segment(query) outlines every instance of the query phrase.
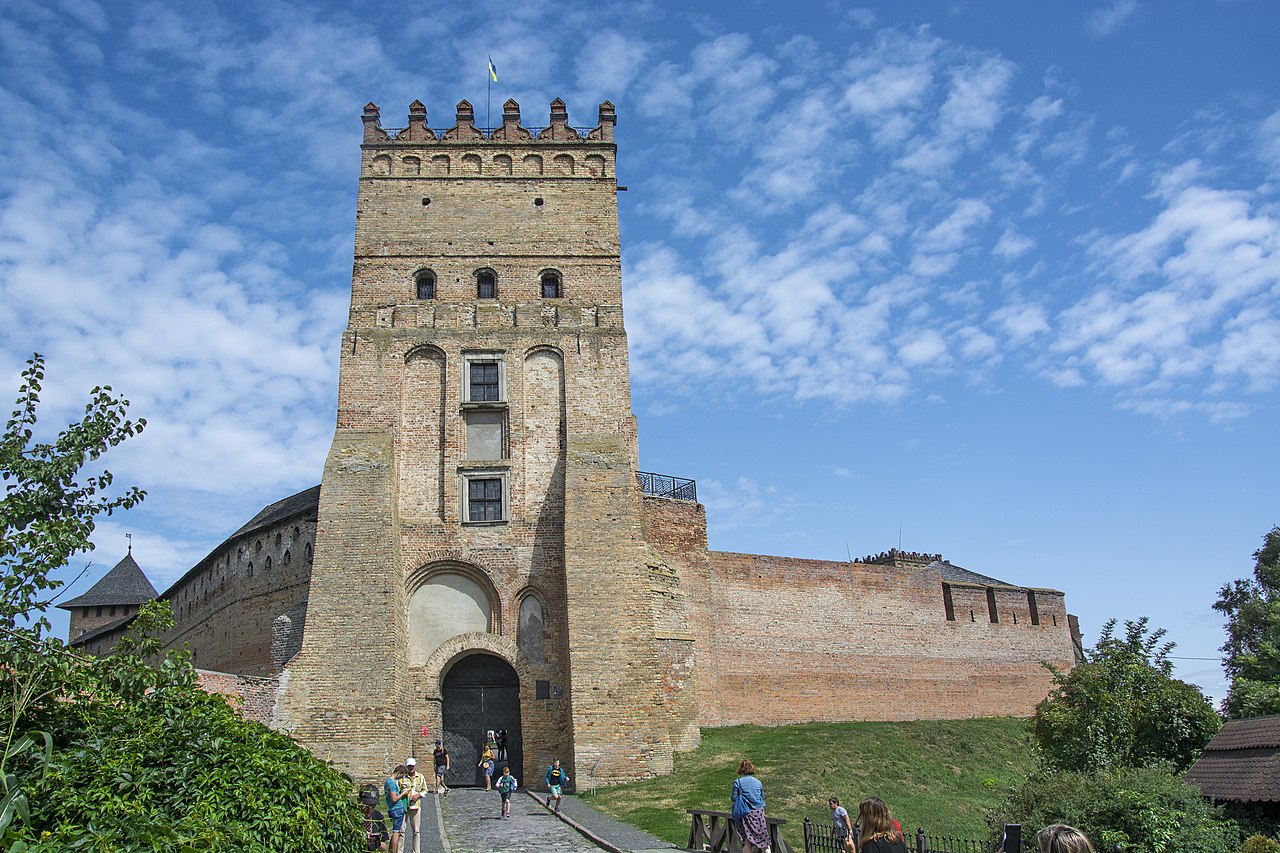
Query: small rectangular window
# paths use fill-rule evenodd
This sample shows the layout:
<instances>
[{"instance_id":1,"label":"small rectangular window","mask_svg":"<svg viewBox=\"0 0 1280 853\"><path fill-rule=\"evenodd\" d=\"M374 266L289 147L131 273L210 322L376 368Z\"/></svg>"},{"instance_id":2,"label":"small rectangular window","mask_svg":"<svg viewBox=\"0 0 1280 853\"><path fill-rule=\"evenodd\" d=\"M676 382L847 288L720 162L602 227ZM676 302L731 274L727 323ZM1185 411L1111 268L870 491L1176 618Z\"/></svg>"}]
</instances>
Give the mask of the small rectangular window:
<instances>
[{"instance_id":1,"label":"small rectangular window","mask_svg":"<svg viewBox=\"0 0 1280 853\"><path fill-rule=\"evenodd\" d=\"M502 478L477 478L467 480L468 492L468 521L503 521L502 504Z\"/></svg>"},{"instance_id":2,"label":"small rectangular window","mask_svg":"<svg viewBox=\"0 0 1280 853\"><path fill-rule=\"evenodd\" d=\"M481 271L477 273L477 298L482 299L496 299L496 275L491 271Z\"/></svg>"},{"instance_id":3,"label":"small rectangular window","mask_svg":"<svg viewBox=\"0 0 1280 853\"><path fill-rule=\"evenodd\" d=\"M469 394L468 401L473 402L496 402L500 400L499 371L497 362L469 362Z\"/></svg>"}]
</instances>

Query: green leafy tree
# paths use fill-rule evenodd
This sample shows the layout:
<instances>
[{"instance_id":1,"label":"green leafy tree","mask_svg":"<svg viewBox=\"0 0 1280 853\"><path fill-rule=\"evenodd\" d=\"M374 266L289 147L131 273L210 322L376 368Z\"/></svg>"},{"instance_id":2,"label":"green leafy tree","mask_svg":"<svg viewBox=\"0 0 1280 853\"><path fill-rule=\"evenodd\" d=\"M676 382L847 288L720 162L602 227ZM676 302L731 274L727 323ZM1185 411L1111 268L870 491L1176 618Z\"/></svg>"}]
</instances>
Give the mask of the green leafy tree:
<instances>
[{"instance_id":1,"label":"green leafy tree","mask_svg":"<svg viewBox=\"0 0 1280 853\"><path fill-rule=\"evenodd\" d=\"M1165 630L1149 631L1148 620L1126 621L1124 637L1115 637L1116 620L1108 620L1095 647L1085 652L1085 662L1066 672L1053 668L1054 690L1037 707L1034 724L1035 734L1044 763L1049 769L1085 772L1167 763L1180 770L1190 765L1222 724L1208 699L1195 687L1172 677L1172 665L1168 657L1175 644L1163 641Z\"/></svg>"},{"instance_id":2,"label":"green leafy tree","mask_svg":"<svg viewBox=\"0 0 1280 853\"><path fill-rule=\"evenodd\" d=\"M128 400L113 396L110 386L94 387L82 419L63 430L52 443L34 440L44 372L44 358L37 353L27 363L14 410L0 439L0 478L4 483L4 496L0 500L0 622L2 628L31 627L37 637L50 626L42 611L48 600L42 597L62 584L50 573L66 565L73 556L94 549L90 539L98 516L133 507L146 496L135 486L118 495L106 494L114 479L109 471L87 475L82 469L113 447L144 430L146 421L127 418ZM18 620L35 617L29 627Z\"/></svg>"},{"instance_id":3,"label":"green leafy tree","mask_svg":"<svg viewBox=\"0 0 1280 853\"><path fill-rule=\"evenodd\" d=\"M1162 767L1150 768L1125 768L1095 773L1045 772L1035 774L1010 794L1004 803L987 817L995 832L1006 823L1019 823L1032 829L1062 822L1083 830L1098 850L1109 850L1118 843L1123 849L1153 853L1222 853L1236 848L1240 834L1234 823L1223 817L1221 810L1204 799L1198 788Z\"/></svg>"},{"instance_id":4,"label":"green leafy tree","mask_svg":"<svg viewBox=\"0 0 1280 853\"><path fill-rule=\"evenodd\" d=\"M340 853L362 849L360 815L352 800L352 782L284 736L240 717L223 697L203 692L185 651L166 651L160 637L175 626L166 600L146 604L112 655L98 659L80 655L51 635L43 611L62 582L53 573L76 555L92 550L90 539L97 517L134 506L145 494L135 487L113 495L111 473L85 473L109 449L142 430L146 422L127 418L127 401L114 397L109 388L94 388L82 419L45 444L35 439L44 363L36 354L24 372L17 404L0 440L0 478L6 484L0 506L0 731L0 850L9 853L184 851L314 851Z\"/></svg>"},{"instance_id":5,"label":"green leafy tree","mask_svg":"<svg viewBox=\"0 0 1280 853\"><path fill-rule=\"evenodd\" d=\"M1280 713L1280 526L1271 529L1264 537L1262 547L1254 552L1255 564L1252 578L1240 579L1222 587L1214 609L1227 616L1227 642L1220 648L1224 653L1223 665L1232 685L1222 707L1229 718L1242 718Z\"/></svg>"}]
</instances>

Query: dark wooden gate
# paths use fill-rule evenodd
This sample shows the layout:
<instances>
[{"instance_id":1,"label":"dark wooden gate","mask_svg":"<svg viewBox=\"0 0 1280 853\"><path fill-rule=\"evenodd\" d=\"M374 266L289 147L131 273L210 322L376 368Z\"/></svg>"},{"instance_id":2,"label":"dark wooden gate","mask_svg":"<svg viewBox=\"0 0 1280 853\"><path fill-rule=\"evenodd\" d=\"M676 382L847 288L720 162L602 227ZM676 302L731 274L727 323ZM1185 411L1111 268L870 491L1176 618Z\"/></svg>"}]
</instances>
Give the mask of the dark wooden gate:
<instances>
[{"instance_id":1,"label":"dark wooden gate","mask_svg":"<svg viewBox=\"0 0 1280 853\"><path fill-rule=\"evenodd\" d=\"M501 774L502 765L511 766L512 774L520 778L522 771L522 749L518 675L507 662L491 654L477 653L463 658L454 664L446 674L442 687L443 738L450 755L451 767L445 781L448 786L471 786L484 784L482 771L477 767L487 731L508 731L507 760L497 762L495 777Z\"/></svg>"}]
</instances>

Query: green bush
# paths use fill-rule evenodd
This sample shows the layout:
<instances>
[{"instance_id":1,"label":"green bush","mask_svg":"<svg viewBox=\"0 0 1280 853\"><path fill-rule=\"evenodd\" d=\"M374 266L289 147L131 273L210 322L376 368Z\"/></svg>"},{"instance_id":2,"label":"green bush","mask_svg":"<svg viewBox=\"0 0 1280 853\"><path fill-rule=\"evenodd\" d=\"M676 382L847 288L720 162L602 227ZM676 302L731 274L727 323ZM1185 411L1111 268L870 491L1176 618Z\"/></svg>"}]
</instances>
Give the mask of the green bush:
<instances>
[{"instance_id":1,"label":"green bush","mask_svg":"<svg viewBox=\"0 0 1280 853\"><path fill-rule=\"evenodd\" d=\"M1092 774L1069 772L1047 772L1035 774L1011 793L1003 805L987 818L994 832L1007 823L1019 823L1028 827L1040 827L1064 822L1083 830L1098 849L1109 849L1118 842L1126 849L1160 853L1222 853L1239 843L1239 833L1233 822L1223 818L1221 810L1205 801L1197 788L1163 767L1108 771Z\"/></svg>"},{"instance_id":2,"label":"green bush","mask_svg":"<svg viewBox=\"0 0 1280 853\"><path fill-rule=\"evenodd\" d=\"M146 638L129 642L114 656L79 662L76 689L33 713L29 721L51 735L54 747L40 774L27 772L24 787L30 808L29 822L10 829L8 849L47 852L81 849L110 853L183 850L218 851L310 851L344 853L361 849L361 817L352 800L352 782L279 733L240 717L221 696L206 694L195 683L194 672L181 654L168 656L157 666L148 665L144 656L155 652L157 644ZM141 630L150 632L170 624L167 603L151 603L139 617Z\"/></svg>"},{"instance_id":3,"label":"green bush","mask_svg":"<svg viewBox=\"0 0 1280 853\"><path fill-rule=\"evenodd\" d=\"M1280 853L1280 843L1273 839L1263 835L1255 834L1246 839L1240 848L1239 853Z\"/></svg>"}]
</instances>

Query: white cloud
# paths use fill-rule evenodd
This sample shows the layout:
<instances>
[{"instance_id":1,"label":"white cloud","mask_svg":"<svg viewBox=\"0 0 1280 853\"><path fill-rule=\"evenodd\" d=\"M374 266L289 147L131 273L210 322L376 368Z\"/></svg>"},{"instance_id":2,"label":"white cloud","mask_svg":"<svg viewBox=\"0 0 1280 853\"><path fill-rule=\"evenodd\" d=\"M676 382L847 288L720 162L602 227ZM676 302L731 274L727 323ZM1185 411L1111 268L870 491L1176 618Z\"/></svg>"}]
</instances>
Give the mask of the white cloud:
<instances>
[{"instance_id":1,"label":"white cloud","mask_svg":"<svg viewBox=\"0 0 1280 853\"><path fill-rule=\"evenodd\" d=\"M1001 235L992 251L996 255L1007 261L1020 257L1035 248L1034 240L1017 232L1013 227L1007 227Z\"/></svg>"},{"instance_id":2,"label":"white cloud","mask_svg":"<svg viewBox=\"0 0 1280 853\"><path fill-rule=\"evenodd\" d=\"M1085 31L1092 37L1096 39L1106 38L1114 34L1133 20L1140 11L1139 3L1135 0L1114 0L1110 5L1096 10L1087 17L1085 24Z\"/></svg>"}]
</instances>

